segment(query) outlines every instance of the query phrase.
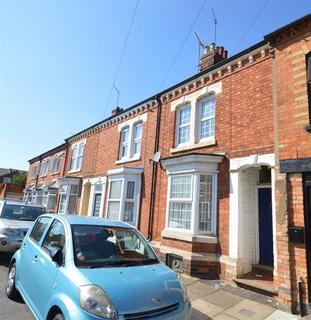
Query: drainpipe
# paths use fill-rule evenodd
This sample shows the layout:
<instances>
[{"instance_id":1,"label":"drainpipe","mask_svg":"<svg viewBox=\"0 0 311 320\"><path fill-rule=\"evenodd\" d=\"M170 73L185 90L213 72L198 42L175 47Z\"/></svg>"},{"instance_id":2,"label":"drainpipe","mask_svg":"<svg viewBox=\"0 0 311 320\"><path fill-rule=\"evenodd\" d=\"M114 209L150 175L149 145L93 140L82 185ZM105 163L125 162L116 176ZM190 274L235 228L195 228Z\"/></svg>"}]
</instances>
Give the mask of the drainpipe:
<instances>
[{"instance_id":1,"label":"drainpipe","mask_svg":"<svg viewBox=\"0 0 311 320\"><path fill-rule=\"evenodd\" d=\"M151 190L151 194L149 211L148 236L148 240L151 241L152 239L152 231L154 216L154 202L155 198L156 180L157 175L158 163L151 159L152 163L152 173ZM160 122L161 118L161 114L162 104L160 98L160 96L156 96L157 106L157 117L156 128L154 144L154 150L153 154L154 154L159 151Z\"/></svg>"},{"instance_id":2,"label":"drainpipe","mask_svg":"<svg viewBox=\"0 0 311 320\"><path fill-rule=\"evenodd\" d=\"M303 281L301 276L299 276L298 283L299 302L299 310L301 317L304 317L306 315L305 312L303 302Z\"/></svg>"}]
</instances>

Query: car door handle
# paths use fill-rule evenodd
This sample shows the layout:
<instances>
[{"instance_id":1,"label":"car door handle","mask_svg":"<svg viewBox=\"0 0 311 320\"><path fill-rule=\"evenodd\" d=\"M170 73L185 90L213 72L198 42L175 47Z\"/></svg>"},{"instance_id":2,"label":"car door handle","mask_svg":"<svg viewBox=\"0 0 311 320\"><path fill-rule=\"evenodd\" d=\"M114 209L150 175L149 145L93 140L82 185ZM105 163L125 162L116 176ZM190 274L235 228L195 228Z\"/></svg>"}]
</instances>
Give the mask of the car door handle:
<instances>
[{"instance_id":1,"label":"car door handle","mask_svg":"<svg viewBox=\"0 0 311 320\"><path fill-rule=\"evenodd\" d=\"M33 263L37 262L37 260L38 256L36 254L33 258Z\"/></svg>"}]
</instances>

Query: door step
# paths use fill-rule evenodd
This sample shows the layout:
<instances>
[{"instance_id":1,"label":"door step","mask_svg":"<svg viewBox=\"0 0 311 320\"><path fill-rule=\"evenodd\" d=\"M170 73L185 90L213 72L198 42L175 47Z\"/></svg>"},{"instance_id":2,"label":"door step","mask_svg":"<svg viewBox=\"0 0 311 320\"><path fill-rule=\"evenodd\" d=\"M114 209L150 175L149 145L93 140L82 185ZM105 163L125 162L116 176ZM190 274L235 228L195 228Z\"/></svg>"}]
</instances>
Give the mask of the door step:
<instances>
[{"instance_id":1,"label":"door step","mask_svg":"<svg viewBox=\"0 0 311 320\"><path fill-rule=\"evenodd\" d=\"M266 273L273 275L273 267L265 265L257 264L253 264L252 266L252 270L255 272Z\"/></svg>"},{"instance_id":2,"label":"door step","mask_svg":"<svg viewBox=\"0 0 311 320\"><path fill-rule=\"evenodd\" d=\"M235 279L236 284L241 287L245 289L253 291L262 294L272 297L276 296L278 293L278 289L275 285L261 281L246 279Z\"/></svg>"}]
</instances>

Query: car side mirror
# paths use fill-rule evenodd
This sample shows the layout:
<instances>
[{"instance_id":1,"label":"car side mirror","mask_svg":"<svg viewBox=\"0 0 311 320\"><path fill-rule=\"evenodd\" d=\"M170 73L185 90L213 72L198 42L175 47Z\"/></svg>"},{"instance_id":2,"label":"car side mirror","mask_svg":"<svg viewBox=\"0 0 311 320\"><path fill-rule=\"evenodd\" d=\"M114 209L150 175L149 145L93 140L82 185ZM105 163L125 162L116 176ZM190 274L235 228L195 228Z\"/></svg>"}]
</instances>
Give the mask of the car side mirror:
<instances>
[{"instance_id":1,"label":"car side mirror","mask_svg":"<svg viewBox=\"0 0 311 320\"><path fill-rule=\"evenodd\" d=\"M62 255L63 257L62 252L63 252L62 248L57 247L53 247L50 252L50 256L52 260L53 261L59 265L63 264L62 263Z\"/></svg>"}]
</instances>

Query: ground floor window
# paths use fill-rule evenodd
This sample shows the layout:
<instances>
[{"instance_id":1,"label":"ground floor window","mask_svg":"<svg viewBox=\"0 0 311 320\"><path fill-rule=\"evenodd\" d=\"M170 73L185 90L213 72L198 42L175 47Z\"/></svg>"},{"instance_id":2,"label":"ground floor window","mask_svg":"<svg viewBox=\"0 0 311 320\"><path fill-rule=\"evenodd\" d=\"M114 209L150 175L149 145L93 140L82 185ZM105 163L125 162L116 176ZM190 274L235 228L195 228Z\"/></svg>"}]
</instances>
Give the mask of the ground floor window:
<instances>
[{"instance_id":1,"label":"ground floor window","mask_svg":"<svg viewBox=\"0 0 311 320\"><path fill-rule=\"evenodd\" d=\"M198 232L209 233L214 233L214 229L216 217L216 174L209 174L194 173L186 175L180 174L174 174L169 177L168 215L167 226L169 228Z\"/></svg>"},{"instance_id":2,"label":"ground floor window","mask_svg":"<svg viewBox=\"0 0 311 320\"><path fill-rule=\"evenodd\" d=\"M217 208L217 186L218 166L223 160L223 156L214 154L187 154L185 155L175 156L164 158L160 160L163 169L165 169L168 176L167 201L166 214L166 224L163 233L167 233L171 237L177 236L178 232L191 236L195 234L216 236Z\"/></svg>"},{"instance_id":3,"label":"ground floor window","mask_svg":"<svg viewBox=\"0 0 311 320\"><path fill-rule=\"evenodd\" d=\"M79 185L73 184L62 184L60 192L59 212L62 213L72 213L70 214L76 213L77 200L78 198Z\"/></svg>"},{"instance_id":4,"label":"ground floor window","mask_svg":"<svg viewBox=\"0 0 311 320\"><path fill-rule=\"evenodd\" d=\"M107 201L107 217L110 219L123 221L136 226L137 225L138 217L141 183L141 174L142 170L133 168L126 168L121 170L122 173L120 175L120 170L117 171L111 170L109 176L109 187ZM116 172L116 174L112 173Z\"/></svg>"},{"instance_id":5,"label":"ground floor window","mask_svg":"<svg viewBox=\"0 0 311 320\"><path fill-rule=\"evenodd\" d=\"M43 194L42 206L43 204L46 208L48 212L55 212L56 202L56 198L57 194L56 192L46 191Z\"/></svg>"}]
</instances>

